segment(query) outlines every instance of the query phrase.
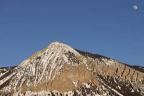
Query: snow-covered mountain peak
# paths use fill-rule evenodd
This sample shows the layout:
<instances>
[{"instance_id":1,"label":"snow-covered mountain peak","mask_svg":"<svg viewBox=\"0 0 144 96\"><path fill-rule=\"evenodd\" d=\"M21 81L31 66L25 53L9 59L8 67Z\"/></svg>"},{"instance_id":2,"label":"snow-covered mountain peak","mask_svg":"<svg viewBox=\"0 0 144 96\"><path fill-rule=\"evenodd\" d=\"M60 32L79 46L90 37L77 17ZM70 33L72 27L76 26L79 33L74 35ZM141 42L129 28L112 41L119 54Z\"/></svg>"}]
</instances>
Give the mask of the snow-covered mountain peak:
<instances>
[{"instance_id":1,"label":"snow-covered mountain peak","mask_svg":"<svg viewBox=\"0 0 144 96\"><path fill-rule=\"evenodd\" d=\"M53 42L47 47L35 53L27 59L23 61L20 65L10 68L0 68L0 96L56 96L144 96L144 71L142 68L134 67L122 63L110 58L101 55L89 53L78 50L75 49L66 44L58 42Z\"/></svg>"},{"instance_id":2,"label":"snow-covered mountain peak","mask_svg":"<svg viewBox=\"0 0 144 96\"><path fill-rule=\"evenodd\" d=\"M16 69L17 73L17 75L21 75L24 81L29 80L26 83L26 85L38 84L45 81L50 81L54 79L56 75L60 73L60 71L65 65L76 66L83 62L85 60L82 60L82 55L74 49L67 45L62 43L57 42L53 42L46 48L42 50L37 52L27 59L22 62ZM30 80L26 78L23 78L24 75L27 75L28 78L32 77L36 77ZM16 80L15 82L17 82Z\"/></svg>"},{"instance_id":3,"label":"snow-covered mountain peak","mask_svg":"<svg viewBox=\"0 0 144 96\"><path fill-rule=\"evenodd\" d=\"M19 66L23 67L28 65L30 62L39 61L45 63L43 64L47 64L48 63L50 59L55 59L53 60L57 59L57 61L60 57L61 59L63 58L65 62L68 62L68 57L69 59L68 55L71 55L80 56L80 53L78 52L74 49L68 45L63 43L57 42L52 42L52 43L47 46L49 47L43 48L45 49L39 51L35 53L27 59L22 62Z\"/></svg>"},{"instance_id":4,"label":"snow-covered mountain peak","mask_svg":"<svg viewBox=\"0 0 144 96\"><path fill-rule=\"evenodd\" d=\"M73 48L66 44L59 42L52 42L48 47L47 49L53 51L58 51L58 50L62 52L71 52L75 54L80 54L78 52L73 49Z\"/></svg>"}]
</instances>

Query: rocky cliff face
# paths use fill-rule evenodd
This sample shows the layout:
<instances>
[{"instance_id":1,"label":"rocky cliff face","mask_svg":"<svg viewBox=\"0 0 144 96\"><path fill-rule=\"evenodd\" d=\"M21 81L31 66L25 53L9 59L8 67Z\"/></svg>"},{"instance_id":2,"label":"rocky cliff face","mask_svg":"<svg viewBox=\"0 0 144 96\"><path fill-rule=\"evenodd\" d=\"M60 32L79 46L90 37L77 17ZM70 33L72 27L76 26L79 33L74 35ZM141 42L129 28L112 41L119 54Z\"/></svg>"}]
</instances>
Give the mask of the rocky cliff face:
<instances>
[{"instance_id":1,"label":"rocky cliff face","mask_svg":"<svg viewBox=\"0 0 144 96\"><path fill-rule=\"evenodd\" d=\"M34 54L30 57L17 66L13 67L5 68L0 68L0 96L144 96L144 69L140 67L127 65L107 57L95 54L93 54L81 51L74 49L67 45L62 43L57 42L53 42L55 43L52 43L46 48Z\"/></svg>"}]
</instances>

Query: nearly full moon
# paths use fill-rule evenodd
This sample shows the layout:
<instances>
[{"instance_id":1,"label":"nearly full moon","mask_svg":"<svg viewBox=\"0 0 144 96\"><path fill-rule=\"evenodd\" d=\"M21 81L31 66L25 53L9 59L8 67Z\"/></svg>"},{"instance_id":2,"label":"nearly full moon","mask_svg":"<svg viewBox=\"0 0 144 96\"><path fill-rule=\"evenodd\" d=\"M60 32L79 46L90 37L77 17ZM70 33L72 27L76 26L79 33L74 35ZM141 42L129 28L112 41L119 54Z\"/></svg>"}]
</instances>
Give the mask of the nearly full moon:
<instances>
[{"instance_id":1,"label":"nearly full moon","mask_svg":"<svg viewBox=\"0 0 144 96\"><path fill-rule=\"evenodd\" d=\"M133 5L133 9L136 10L138 10L139 6L138 8L138 5Z\"/></svg>"}]
</instances>

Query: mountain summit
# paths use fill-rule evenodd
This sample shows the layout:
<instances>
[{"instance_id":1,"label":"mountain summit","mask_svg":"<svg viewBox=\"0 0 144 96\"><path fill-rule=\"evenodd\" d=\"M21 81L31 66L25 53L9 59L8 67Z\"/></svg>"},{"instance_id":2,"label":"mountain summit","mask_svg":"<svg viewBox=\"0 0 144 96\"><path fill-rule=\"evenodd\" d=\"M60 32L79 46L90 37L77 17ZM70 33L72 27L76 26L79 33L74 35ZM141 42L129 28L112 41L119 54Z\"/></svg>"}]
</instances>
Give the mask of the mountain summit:
<instances>
[{"instance_id":1,"label":"mountain summit","mask_svg":"<svg viewBox=\"0 0 144 96\"><path fill-rule=\"evenodd\" d=\"M73 48L65 44L57 42L53 42L46 48L33 54L32 56L25 60L20 64L16 66L10 67L6 67L0 68L0 96L144 96L144 69L138 66L133 66L119 62L116 60L100 55L81 51Z\"/></svg>"}]
</instances>

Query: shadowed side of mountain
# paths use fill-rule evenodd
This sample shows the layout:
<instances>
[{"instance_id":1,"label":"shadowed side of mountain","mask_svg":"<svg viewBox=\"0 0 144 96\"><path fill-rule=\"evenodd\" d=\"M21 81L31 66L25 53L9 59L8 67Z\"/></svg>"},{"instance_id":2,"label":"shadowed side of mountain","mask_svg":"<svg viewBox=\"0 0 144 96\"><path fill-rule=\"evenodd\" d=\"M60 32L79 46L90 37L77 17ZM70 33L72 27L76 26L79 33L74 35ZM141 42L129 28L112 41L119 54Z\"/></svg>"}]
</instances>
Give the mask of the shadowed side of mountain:
<instances>
[{"instance_id":1,"label":"shadowed side of mountain","mask_svg":"<svg viewBox=\"0 0 144 96\"><path fill-rule=\"evenodd\" d=\"M127 65L130 67L134 69L144 73L144 67L139 66L135 65Z\"/></svg>"}]
</instances>

